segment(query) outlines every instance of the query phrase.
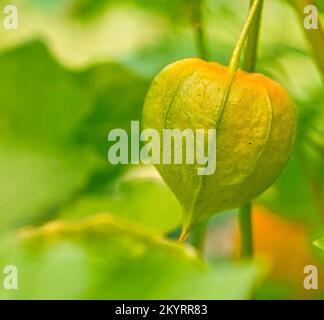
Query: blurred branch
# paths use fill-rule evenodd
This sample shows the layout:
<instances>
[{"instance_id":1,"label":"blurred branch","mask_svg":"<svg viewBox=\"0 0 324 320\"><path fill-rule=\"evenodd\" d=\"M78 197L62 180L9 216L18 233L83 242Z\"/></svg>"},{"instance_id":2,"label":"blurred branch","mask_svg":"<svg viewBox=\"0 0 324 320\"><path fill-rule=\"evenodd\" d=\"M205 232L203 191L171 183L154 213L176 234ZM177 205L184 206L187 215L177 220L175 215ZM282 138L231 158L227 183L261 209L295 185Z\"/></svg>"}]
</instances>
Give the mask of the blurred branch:
<instances>
[{"instance_id":1,"label":"blurred branch","mask_svg":"<svg viewBox=\"0 0 324 320\"><path fill-rule=\"evenodd\" d=\"M229 65L229 70L232 75L228 88L228 92L230 89L232 80L237 69L243 48L247 38L249 38L246 49L246 57L244 65L252 71L255 67L256 55L259 30L261 19L261 15L263 4L263 0L253 0L251 3L249 12L230 60ZM251 204L245 204L240 210L239 217L241 229L242 242L242 256L252 256L252 237L251 214ZM194 29L196 32L197 46L200 53L201 57L205 58L206 53L204 39L204 35L201 20L201 0L194 0L192 9L192 20ZM203 222L195 228L197 229L193 233L192 244L201 250L203 246L207 226L207 222ZM225 97L224 102L227 101Z\"/></svg>"},{"instance_id":2,"label":"blurred branch","mask_svg":"<svg viewBox=\"0 0 324 320\"><path fill-rule=\"evenodd\" d=\"M248 203L239 208L239 221L241 240L241 256L242 258L247 257L249 257L253 255L253 246L252 225L252 204Z\"/></svg>"},{"instance_id":3,"label":"blurred branch","mask_svg":"<svg viewBox=\"0 0 324 320\"><path fill-rule=\"evenodd\" d=\"M262 10L262 6L263 0L253 0L250 4L249 12L242 29L238 40L232 54L229 64L229 72L234 75L239 65L240 59L246 40L250 34L252 28L259 28L260 18L258 24L256 18L260 15L259 11ZM255 42L250 40L250 45ZM254 60L256 55L254 54ZM255 46L254 50L257 47ZM257 39L254 40L257 41Z\"/></svg>"},{"instance_id":4,"label":"blurred branch","mask_svg":"<svg viewBox=\"0 0 324 320\"><path fill-rule=\"evenodd\" d=\"M291 5L293 6L297 13L300 20L301 24L307 39L312 49L313 54L317 65L320 72L321 72L323 81L324 81L324 34L323 27L318 20L318 29L313 29L307 30L304 26L304 21L305 17L304 8L309 5L315 6L314 0L288 0Z\"/></svg>"},{"instance_id":5,"label":"blurred branch","mask_svg":"<svg viewBox=\"0 0 324 320\"><path fill-rule=\"evenodd\" d=\"M202 12L202 8L203 0L194 0L191 4L191 21L194 32L197 51L200 58L207 60L208 56L206 45L204 27L203 29ZM205 243L206 236L208 225L208 218L198 224L193 230L191 236L191 244L201 252L203 251Z\"/></svg>"},{"instance_id":6,"label":"blurred branch","mask_svg":"<svg viewBox=\"0 0 324 320\"><path fill-rule=\"evenodd\" d=\"M244 54L243 69L248 72L254 72L256 66L257 52L259 36L259 32L261 23L261 19L263 6L263 0L261 0L257 8L257 10L252 21L250 29L248 36L247 43ZM241 238L241 257L249 257L253 255L253 247L252 224L252 205L253 204L249 203L242 206L239 210L239 222ZM250 7L252 7L254 1L252 0L250 2Z\"/></svg>"},{"instance_id":7,"label":"blurred branch","mask_svg":"<svg viewBox=\"0 0 324 320\"><path fill-rule=\"evenodd\" d=\"M208 227L208 223L209 219L207 218L208 219L204 220L197 225L193 230L191 234L191 243L199 252L203 252L203 251L205 244L207 231Z\"/></svg>"},{"instance_id":8,"label":"blurred branch","mask_svg":"<svg viewBox=\"0 0 324 320\"><path fill-rule=\"evenodd\" d=\"M263 4L263 0L262 0L260 4L254 19L252 23L250 31L248 36L247 45L245 49L244 55L244 59L242 69L248 72L254 72L255 70L258 45L259 36ZM250 0L250 5L252 5L253 1L254 0Z\"/></svg>"},{"instance_id":9,"label":"blurred branch","mask_svg":"<svg viewBox=\"0 0 324 320\"><path fill-rule=\"evenodd\" d=\"M208 52L205 39L205 31L203 27L203 23L202 10L203 0L193 0L190 5L190 18L194 33L196 45L199 57L206 60L208 59Z\"/></svg>"}]
</instances>

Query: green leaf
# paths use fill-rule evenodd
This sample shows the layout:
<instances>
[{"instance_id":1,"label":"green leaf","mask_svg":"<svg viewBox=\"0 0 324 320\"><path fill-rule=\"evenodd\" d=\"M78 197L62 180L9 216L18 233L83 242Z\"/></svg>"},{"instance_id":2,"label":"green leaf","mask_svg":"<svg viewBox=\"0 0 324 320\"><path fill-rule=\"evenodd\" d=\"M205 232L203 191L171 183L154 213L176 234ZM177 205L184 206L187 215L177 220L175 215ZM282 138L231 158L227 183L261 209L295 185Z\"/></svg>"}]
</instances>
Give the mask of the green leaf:
<instances>
[{"instance_id":1,"label":"green leaf","mask_svg":"<svg viewBox=\"0 0 324 320\"><path fill-rule=\"evenodd\" d=\"M308 226L315 227L322 225L324 214L324 179L322 170L324 158L324 134L323 111L323 93L319 93L307 101L299 102L299 116L298 133L295 151L287 167L277 181L260 197L256 201L261 203L272 209L276 213L285 217L307 223Z\"/></svg>"},{"instance_id":2,"label":"green leaf","mask_svg":"<svg viewBox=\"0 0 324 320\"><path fill-rule=\"evenodd\" d=\"M46 3L42 0L16 0L15 4L19 10L19 29L10 32L0 27L0 50L35 39L41 39L50 45L52 54L66 66L83 67L110 60L121 61L122 57L133 53L149 44L153 44L155 40L165 33L166 29L163 18L154 13L146 11L132 5L128 6L123 3L115 1L113 6L107 10L102 10L101 15L87 23L71 17L71 6L74 1L47 1ZM96 5L99 1L91 1Z\"/></svg>"},{"instance_id":3,"label":"green leaf","mask_svg":"<svg viewBox=\"0 0 324 320\"><path fill-rule=\"evenodd\" d=\"M181 207L174 195L162 181L155 179L147 179L132 179L119 182L115 191L109 195L86 195L78 199L63 209L59 216L66 219L85 217L95 213L106 212L112 212L118 214L118 216L140 223L146 226L154 228L157 233L161 233L171 231L177 227L180 223Z\"/></svg>"},{"instance_id":4,"label":"green leaf","mask_svg":"<svg viewBox=\"0 0 324 320\"><path fill-rule=\"evenodd\" d=\"M75 142L74 130L90 108L89 100L76 83L72 74L57 64L48 53L44 46L39 43L31 43L0 55L0 84L1 88L0 103L1 140L0 145L0 223L2 228L14 224L26 222L30 217L44 213L50 208L67 199L85 184L95 162L90 155Z\"/></svg>"},{"instance_id":5,"label":"green leaf","mask_svg":"<svg viewBox=\"0 0 324 320\"><path fill-rule=\"evenodd\" d=\"M102 161L102 168L96 172L88 186L87 191L93 192L100 191L105 188L109 182L120 175L127 167L126 165L111 165L107 160L107 152L112 143L108 141L107 137L110 130L117 128L123 129L129 134L131 121L140 120L143 103L146 91L149 85L149 81L127 68L117 63L106 63L91 67L75 74L75 78L83 93L88 96L92 107L92 111L79 125L77 132L77 137L79 141L95 154Z\"/></svg>"},{"instance_id":6,"label":"green leaf","mask_svg":"<svg viewBox=\"0 0 324 320\"><path fill-rule=\"evenodd\" d=\"M109 131L116 128L120 128L130 132L130 123L133 119L139 121L141 118L141 113L146 92L149 86L149 81L117 63L106 63L89 68L81 73L77 73L76 78L83 92L89 96L94 111L80 124L79 131L79 139L95 148L99 155L106 161L109 144L107 137Z\"/></svg>"},{"instance_id":7,"label":"green leaf","mask_svg":"<svg viewBox=\"0 0 324 320\"><path fill-rule=\"evenodd\" d=\"M175 23L182 19L180 18L189 12L186 11L186 6L190 5L192 1L184 0L157 0L153 1L147 0L124 0L124 5L133 6L139 7L146 10L150 10L162 14L171 21ZM85 19L93 17L103 12L105 8L109 5L115 4L119 4L121 2L114 0L102 0L98 1L84 0L75 0L71 8L72 15L78 18Z\"/></svg>"},{"instance_id":8,"label":"green leaf","mask_svg":"<svg viewBox=\"0 0 324 320\"><path fill-rule=\"evenodd\" d=\"M312 243L315 245L315 246L323 250L324 250L324 237L323 237L319 239L318 239Z\"/></svg>"},{"instance_id":9,"label":"green leaf","mask_svg":"<svg viewBox=\"0 0 324 320\"><path fill-rule=\"evenodd\" d=\"M311 191L308 187L308 183L306 177L302 174L303 168L296 154L294 154L287 167L277 181L263 194L255 201L260 203L271 209L273 212L293 220L298 220L306 223L309 225L317 225L321 220L313 201Z\"/></svg>"},{"instance_id":10,"label":"green leaf","mask_svg":"<svg viewBox=\"0 0 324 320\"><path fill-rule=\"evenodd\" d=\"M88 158L81 153L77 153L60 151L47 152L38 149L22 148L17 146L9 147L0 145L0 174L1 178L0 191L0 222L2 228L15 225L20 225L37 216L45 215L47 211L57 204L67 200L84 185L86 184L91 162L83 161Z\"/></svg>"},{"instance_id":11,"label":"green leaf","mask_svg":"<svg viewBox=\"0 0 324 320\"><path fill-rule=\"evenodd\" d=\"M60 148L71 143L71 135L80 121L90 109L89 100L75 82L73 74L69 72L55 62L48 52L44 45L38 42L33 42L4 53L0 57L0 67L1 71L0 78L1 91L0 102L1 107L0 111L2 143L8 141L22 145L33 146L44 149Z\"/></svg>"},{"instance_id":12,"label":"green leaf","mask_svg":"<svg viewBox=\"0 0 324 320\"><path fill-rule=\"evenodd\" d=\"M189 297L197 299L244 299L249 297L259 275L259 270L254 264L248 263L235 264L227 263L219 263L212 265L204 263L192 247L161 238L142 226L128 222L113 215L106 214L97 216L78 222L72 222L56 221L39 228L26 229L19 234L24 241L14 248L6 243L1 251L1 263L8 262L17 266L19 274L19 290L11 291L0 289L0 298L39 299L76 299L185 299Z\"/></svg>"}]
</instances>

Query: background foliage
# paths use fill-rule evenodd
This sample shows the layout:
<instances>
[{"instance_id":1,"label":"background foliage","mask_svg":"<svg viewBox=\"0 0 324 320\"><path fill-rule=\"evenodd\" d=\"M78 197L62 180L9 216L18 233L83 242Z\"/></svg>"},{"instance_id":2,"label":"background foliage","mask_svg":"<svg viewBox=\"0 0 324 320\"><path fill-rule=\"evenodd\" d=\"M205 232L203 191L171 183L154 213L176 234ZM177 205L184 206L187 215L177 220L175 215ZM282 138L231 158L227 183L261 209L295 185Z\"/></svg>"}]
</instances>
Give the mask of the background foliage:
<instances>
[{"instance_id":1,"label":"background foliage","mask_svg":"<svg viewBox=\"0 0 324 320\"><path fill-rule=\"evenodd\" d=\"M260 298L290 298L312 296L301 289L303 280L276 277L272 271L273 264L279 263L279 271L298 267L278 259L279 251L270 245L279 239L280 255L302 256L305 248L308 262L315 261L322 271L320 250L310 245L313 240L324 234L324 169L324 93L322 80L297 16L289 1L265 1L257 70L284 84L296 102L299 118L297 145L289 165L277 182L256 201L284 222L285 237L281 238L270 225L263 226L268 245L262 246L253 261L235 261L234 212L218 215L211 221L205 250L208 259L204 259L189 245L180 245L172 239L177 236L181 210L177 201L153 168L137 166L112 166L106 161L108 147L107 134L112 127L130 129L130 121L141 119L143 99L153 76L168 63L184 57L197 56L191 22L193 17L191 0L126 0L122 1L60 0L0 0L0 8L10 3L16 4L19 11L19 30L12 31L0 30L0 226L1 232L0 269L9 264L17 265L19 272L19 290L10 292L0 287L0 298L61 298L120 299L135 298L246 299L252 296ZM207 45L210 59L226 65L248 8L248 0L206 0L203 7ZM288 241L296 235L296 223L302 230L302 245L297 241ZM322 2L316 4L323 15ZM320 291L311 297L324 297Z\"/></svg>"}]
</instances>

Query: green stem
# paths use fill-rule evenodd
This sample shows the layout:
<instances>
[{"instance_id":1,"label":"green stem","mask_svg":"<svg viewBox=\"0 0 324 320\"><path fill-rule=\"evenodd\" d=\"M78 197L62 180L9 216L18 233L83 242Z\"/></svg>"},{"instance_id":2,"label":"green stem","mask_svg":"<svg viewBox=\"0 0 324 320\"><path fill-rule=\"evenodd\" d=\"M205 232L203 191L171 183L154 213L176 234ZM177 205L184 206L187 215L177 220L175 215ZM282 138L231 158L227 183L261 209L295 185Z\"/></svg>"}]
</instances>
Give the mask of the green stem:
<instances>
[{"instance_id":1,"label":"green stem","mask_svg":"<svg viewBox=\"0 0 324 320\"><path fill-rule=\"evenodd\" d=\"M264 1L262 0L259 6L255 15L255 17L252 22L250 31L248 36L247 43L244 54L244 59L242 69L248 72L255 72L257 53L260 28L262 14L262 10ZM251 0L250 4L252 7L253 0Z\"/></svg>"},{"instance_id":2,"label":"green stem","mask_svg":"<svg viewBox=\"0 0 324 320\"><path fill-rule=\"evenodd\" d=\"M264 0L261 0L256 9L255 15L251 22L251 28L248 37L247 43L244 54L243 70L250 72L255 72L258 45L259 33L261 22L262 11L263 5ZM253 247L252 224L252 203L247 204L242 206L239 210L239 220L241 239L241 257L251 257L253 254ZM251 0L250 5L252 9L253 4L253 0Z\"/></svg>"},{"instance_id":3,"label":"green stem","mask_svg":"<svg viewBox=\"0 0 324 320\"><path fill-rule=\"evenodd\" d=\"M195 38L196 46L199 57L206 60L208 59L208 52L205 39L205 32L203 27L203 23L202 10L203 0L194 0L192 3L192 7L191 20Z\"/></svg>"},{"instance_id":4,"label":"green stem","mask_svg":"<svg viewBox=\"0 0 324 320\"><path fill-rule=\"evenodd\" d=\"M191 244L200 252L202 252L204 248L205 244L206 237L208 225L208 219L206 219L198 224L193 230L191 234Z\"/></svg>"},{"instance_id":5,"label":"green stem","mask_svg":"<svg viewBox=\"0 0 324 320\"><path fill-rule=\"evenodd\" d=\"M241 256L244 257L251 257L253 254L253 248L252 229L251 208L251 203L242 206L239 210L239 222L241 238Z\"/></svg>"},{"instance_id":6,"label":"green stem","mask_svg":"<svg viewBox=\"0 0 324 320\"><path fill-rule=\"evenodd\" d=\"M205 35L202 18L202 8L203 0L194 0L192 6L193 4L192 11L192 23L194 31L197 51L200 58L207 60L208 59L208 55L206 46ZM193 230L191 234L191 238L190 242L196 249L202 252L204 248L207 231L208 225L208 218L206 220L198 224Z\"/></svg>"},{"instance_id":7,"label":"green stem","mask_svg":"<svg viewBox=\"0 0 324 320\"><path fill-rule=\"evenodd\" d=\"M245 43L245 41L250 31L252 25L258 14L261 9L262 0L254 0L250 8L248 16L246 19L237 43L235 47L230 60L229 65L230 72L235 73L238 67L243 48Z\"/></svg>"},{"instance_id":8,"label":"green stem","mask_svg":"<svg viewBox=\"0 0 324 320\"><path fill-rule=\"evenodd\" d=\"M224 96L223 103L226 103L229 92L237 69L239 65L241 55L247 37L252 29L259 29L263 0L254 0L251 4L250 10L244 24L237 43L235 47L229 63L229 70L230 74L228 86ZM244 257L247 254L252 254L251 210L251 204L243 206L240 211L240 220L242 239L242 247L247 247L244 250ZM192 244L200 249L203 245L207 226L207 221L201 225L197 226L193 233ZM199 5L198 14L195 15L196 19L195 22L199 21L195 28L198 33L197 39L200 39L200 43L203 43L203 37L199 36L199 34L203 34L201 23L201 0L196 0L195 3ZM250 45L254 47L251 50L251 57L255 60L256 53L252 54L256 47L257 40L250 40ZM186 234L184 231L179 239L184 239ZM253 38L259 33L254 30L253 33ZM199 48L204 48L204 45L200 45ZM204 51L200 49L201 55ZM197 30L201 29L201 31Z\"/></svg>"}]
</instances>

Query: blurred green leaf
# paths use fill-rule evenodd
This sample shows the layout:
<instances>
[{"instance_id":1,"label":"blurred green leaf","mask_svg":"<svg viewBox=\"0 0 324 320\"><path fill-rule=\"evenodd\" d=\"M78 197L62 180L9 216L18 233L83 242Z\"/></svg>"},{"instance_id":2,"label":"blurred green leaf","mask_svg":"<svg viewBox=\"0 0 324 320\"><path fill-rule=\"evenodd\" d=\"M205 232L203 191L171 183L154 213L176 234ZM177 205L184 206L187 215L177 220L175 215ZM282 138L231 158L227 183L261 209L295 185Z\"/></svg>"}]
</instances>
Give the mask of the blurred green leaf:
<instances>
[{"instance_id":1,"label":"blurred green leaf","mask_svg":"<svg viewBox=\"0 0 324 320\"><path fill-rule=\"evenodd\" d=\"M124 5L141 7L142 9L156 11L162 14L174 22L179 22L181 18L186 12L186 8L193 0L156 0L152 1L148 0L124 0L123 3ZM85 19L94 17L99 14L103 12L105 8L109 5L116 4L120 4L120 1L114 0L99 0L95 1L87 0L75 0L71 7L71 12L73 16L78 18Z\"/></svg>"},{"instance_id":2,"label":"blurred green leaf","mask_svg":"<svg viewBox=\"0 0 324 320\"><path fill-rule=\"evenodd\" d=\"M135 6L130 6L117 2L108 10L102 10L102 14L88 23L71 18L70 9L73 1L14 0L19 12L19 26L17 30L8 31L0 27L0 51L36 39L44 41L50 49L52 54L64 65L75 68L86 67L101 62L114 60L119 61L124 56L132 54L138 50L154 42L167 31L167 27L164 23L165 19L157 14L143 10Z\"/></svg>"},{"instance_id":3,"label":"blurred green leaf","mask_svg":"<svg viewBox=\"0 0 324 320\"><path fill-rule=\"evenodd\" d=\"M106 160L109 143L107 138L109 131L116 128L120 128L130 132L130 123L133 119L139 121L142 116L142 109L145 96L149 86L150 82L146 79L117 63L107 63L92 67L76 75L77 80L80 85L82 91L89 96L93 110L85 120L79 125L79 140L96 148L98 154Z\"/></svg>"},{"instance_id":4,"label":"blurred green leaf","mask_svg":"<svg viewBox=\"0 0 324 320\"><path fill-rule=\"evenodd\" d=\"M1 228L24 224L34 217L46 214L47 210L60 203L69 200L82 186L86 184L92 163L92 160L80 152L78 153L70 151L57 150L53 151L46 151L39 149L23 148L16 145L12 147L0 145L0 174L1 178L0 191L0 216Z\"/></svg>"},{"instance_id":5,"label":"blurred green leaf","mask_svg":"<svg viewBox=\"0 0 324 320\"><path fill-rule=\"evenodd\" d=\"M264 194L259 197L256 201L266 206L276 213L292 220L298 220L308 224L308 226L314 226L321 223L321 218L314 203L311 191L309 188L309 184L303 172L303 168L298 157L294 153L287 167L278 179Z\"/></svg>"},{"instance_id":6,"label":"blurred green leaf","mask_svg":"<svg viewBox=\"0 0 324 320\"><path fill-rule=\"evenodd\" d=\"M77 132L77 138L79 142L86 146L101 159L103 166L92 178L88 186L86 191L99 191L107 186L108 182L122 173L128 167L125 165L110 165L107 159L107 152L112 143L108 141L108 134L110 130L117 128L123 129L130 134L130 129L131 121L141 119L142 108L146 92L149 85L149 81L123 66L116 63L105 63L90 68L74 75L83 93L88 96L92 107L92 111L79 125Z\"/></svg>"},{"instance_id":7,"label":"blurred green leaf","mask_svg":"<svg viewBox=\"0 0 324 320\"><path fill-rule=\"evenodd\" d=\"M298 131L295 150L287 167L279 178L270 189L265 192L257 201L264 204L275 212L291 219L299 220L305 222L310 226L315 227L321 226L324 218L324 178L323 174L324 152L324 134L323 93L321 92L312 98L314 99L304 102L299 102L299 118Z\"/></svg>"},{"instance_id":8,"label":"blurred green leaf","mask_svg":"<svg viewBox=\"0 0 324 320\"><path fill-rule=\"evenodd\" d=\"M0 111L2 143L9 141L22 145L33 146L51 150L69 145L72 141L71 134L90 109L89 99L76 84L73 75L55 62L43 44L39 42L33 42L4 53L0 57L0 67L1 71L0 78L1 91L0 102L1 107Z\"/></svg>"},{"instance_id":9,"label":"blurred green leaf","mask_svg":"<svg viewBox=\"0 0 324 320\"><path fill-rule=\"evenodd\" d=\"M119 216L152 228L158 233L163 233L171 231L177 227L180 223L181 215L181 207L174 195L164 183L156 179L132 179L119 182L114 193L107 195L97 195L89 196L85 195L69 205L65 207L59 215L60 218L71 219L89 216L94 213L107 212L113 212Z\"/></svg>"},{"instance_id":10,"label":"blurred green leaf","mask_svg":"<svg viewBox=\"0 0 324 320\"><path fill-rule=\"evenodd\" d=\"M314 245L319 248L323 250L324 250L324 237L323 237L319 239L318 238L315 242L314 240Z\"/></svg>"},{"instance_id":11,"label":"blurred green leaf","mask_svg":"<svg viewBox=\"0 0 324 320\"><path fill-rule=\"evenodd\" d=\"M72 16L81 19L87 19L95 17L104 11L109 4L114 1L108 0L99 0L95 1L83 0L74 0L70 8L70 13L71 11Z\"/></svg>"},{"instance_id":12,"label":"blurred green leaf","mask_svg":"<svg viewBox=\"0 0 324 320\"><path fill-rule=\"evenodd\" d=\"M0 288L0 298L13 298L46 299L61 298L65 299L76 298L87 299L184 299L244 299L249 297L259 275L259 270L254 264L246 263L235 264L225 263L218 263L213 266L204 264L193 248L176 242L163 239L156 235L150 230L112 215L99 215L82 221L70 223L57 221L35 229L27 229L21 233L25 244L14 250L5 248L12 253L6 256L6 260L17 266L20 275L19 290L9 292Z\"/></svg>"},{"instance_id":13,"label":"blurred green leaf","mask_svg":"<svg viewBox=\"0 0 324 320\"><path fill-rule=\"evenodd\" d=\"M306 16L304 12L304 8L309 5L315 6L316 5L315 1L311 0L289 0L289 1L296 11L299 17L301 26L309 43L311 47L313 56L317 64L319 70L322 74L324 81L324 60L323 56L324 46L324 33L323 28L320 20L317 29L313 29L307 30L304 26L304 21Z\"/></svg>"},{"instance_id":14,"label":"blurred green leaf","mask_svg":"<svg viewBox=\"0 0 324 320\"><path fill-rule=\"evenodd\" d=\"M86 150L80 148L74 141L73 132L77 125L89 110L90 106L87 97L77 85L72 74L65 70L52 59L43 45L39 43L31 43L0 55L0 84L1 88L0 103L0 131L1 135L0 150L0 173L1 177L0 192L0 222L2 228L6 226L22 222L33 216L44 212L49 208L58 203L64 201L85 184L94 162Z\"/></svg>"},{"instance_id":15,"label":"blurred green leaf","mask_svg":"<svg viewBox=\"0 0 324 320\"><path fill-rule=\"evenodd\" d=\"M320 0L316 0L315 3L319 10L319 11L323 13L324 11L324 2Z\"/></svg>"},{"instance_id":16,"label":"blurred green leaf","mask_svg":"<svg viewBox=\"0 0 324 320\"><path fill-rule=\"evenodd\" d=\"M1 214L0 221L10 224L23 223L33 216L42 213L67 200L79 191L93 193L103 188L124 170L126 166L111 166L107 160L108 141L107 136L110 129L117 128L130 129L130 120L140 120L143 101L149 82L123 66L112 63L93 67L81 72L74 72L66 70L55 62L42 44L35 42L4 53L0 57L0 83L4 91L0 98L0 125L2 139L0 147L0 170L2 178L0 202Z\"/></svg>"}]
</instances>

